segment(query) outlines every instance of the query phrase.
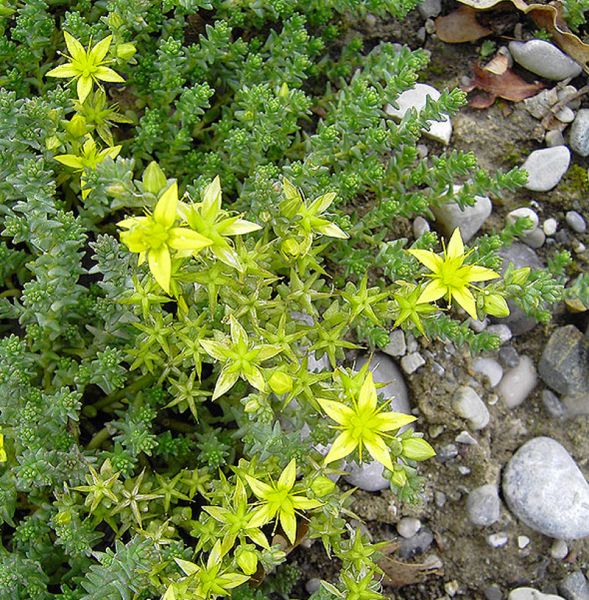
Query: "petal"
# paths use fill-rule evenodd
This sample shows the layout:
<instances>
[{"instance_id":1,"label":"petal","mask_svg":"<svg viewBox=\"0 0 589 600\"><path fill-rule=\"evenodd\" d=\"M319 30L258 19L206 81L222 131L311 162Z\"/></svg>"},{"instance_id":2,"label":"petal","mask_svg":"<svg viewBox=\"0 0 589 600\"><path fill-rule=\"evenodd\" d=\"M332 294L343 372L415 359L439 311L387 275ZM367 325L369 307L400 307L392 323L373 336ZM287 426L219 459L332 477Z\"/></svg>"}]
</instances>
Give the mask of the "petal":
<instances>
[{"instance_id":1,"label":"petal","mask_svg":"<svg viewBox=\"0 0 589 600\"><path fill-rule=\"evenodd\" d=\"M273 488L269 485L255 478L245 474L246 481L256 497L261 500L264 500L267 496L273 492ZM250 526L255 527L258 525L253 525L251 521L250 520Z\"/></svg>"},{"instance_id":2,"label":"petal","mask_svg":"<svg viewBox=\"0 0 589 600\"><path fill-rule=\"evenodd\" d=\"M316 230L320 233L327 236L340 239L348 239L349 235L336 225L332 223L327 223L329 224L317 226Z\"/></svg>"},{"instance_id":3,"label":"petal","mask_svg":"<svg viewBox=\"0 0 589 600\"><path fill-rule=\"evenodd\" d=\"M373 381L372 373L368 372L365 378L360 391L358 399L358 409L362 412L371 412L376 408L377 402L377 397L376 388Z\"/></svg>"},{"instance_id":4,"label":"petal","mask_svg":"<svg viewBox=\"0 0 589 600\"><path fill-rule=\"evenodd\" d=\"M439 279L433 279L424 289L420 295L417 302L420 303L427 303L435 301L441 298L448 292L448 288L441 283Z\"/></svg>"},{"instance_id":5,"label":"petal","mask_svg":"<svg viewBox=\"0 0 589 600\"><path fill-rule=\"evenodd\" d=\"M170 289L171 269L171 259L168 247L163 245L156 250L152 248L149 250L147 258L150 270L158 284L160 285L165 292L169 294Z\"/></svg>"},{"instance_id":6,"label":"petal","mask_svg":"<svg viewBox=\"0 0 589 600\"><path fill-rule=\"evenodd\" d=\"M278 485L282 488L290 490L293 486L295 482L296 478L296 460L293 458L289 463L280 476L278 481Z\"/></svg>"},{"instance_id":7,"label":"petal","mask_svg":"<svg viewBox=\"0 0 589 600\"><path fill-rule=\"evenodd\" d=\"M112 35L109 35L95 45L90 52L90 57L92 61L96 64L101 63L107 55L112 39Z\"/></svg>"},{"instance_id":8,"label":"petal","mask_svg":"<svg viewBox=\"0 0 589 600\"><path fill-rule=\"evenodd\" d=\"M86 58L86 52L84 48L80 42L71 35L68 32L64 31L64 36L65 42L71 57L75 60L80 60Z\"/></svg>"},{"instance_id":9,"label":"petal","mask_svg":"<svg viewBox=\"0 0 589 600\"><path fill-rule=\"evenodd\" d=\"M291 544L294 544L296 539L296 533L297 529L296 518L293 510L289 511L282 510L280 513L279 518L281 526Z\"/></svg>"},{"instance_id":10,"label":"petal","mask_svg":"<svg viewBox=\"0 0 589 600\"><path fill-rule=\"evenodd\" d=\"M318 215L326 211L333 202L336 197L336 192L330 192L323 195L314 200L309 207L309 211L314 215Z\"/></svg>"},{"instance_id":11,"label":"petal","mask_svg":"<svg viewBox=\"0 0 589 600\"><path fill-rule=\"evenodd\" d=\"M478 266L467 266L462 268L467 269L467 277L468 281L472 282L476 282L485 281L498 278L501 276L490 269Z\"/></svg>"},{"instance_id":12,"label":"petal","mask_svg":"<svg viewBox=\"0 0 589 600\"><path fill-rule=\"evenodd\" d=\"M460 288L452 289L452 296L456 301L473 319L477 319L476 303L472 294L466 287Z\"/></svg>"},{"instance_id":13,"label":"petal","mask_svg":"<svg viewBox=\"0 0 589 600\"><path fill-rule=\"evenodd\" d=\"M213 221L221 208L221 198L222 194L219 175L205 188L203 195L202 208L202 216L207 221Z\"/></svg>"},{"instance_id":14,"label":"petal","mask_svg":"<svg viewBox=\"0 0 589 600\"><path fill-rule=\"evenodd\" d=\"M396 412L387 412L385 413L380 413L373 418L374 429L380 432L386 432L396 430L416 420L416 417L408 414Z\"/></svg>"},{"instance_id":15,"label":"petal","mask_svg":"<svg viewBox=\"0 0 589 600\"><path fill-rule=\"evenodd\" d=\"M240 271L242 267L237 254L228 245L225 247L216 245L212 249L215 256L224 263L232 268Z\"/></svg>"},{"instance_id":16,"label":"petal","mask_svg":"<svg viewBox=\"0 0 589 600\"><path fill-rule=\"evenodd\" d=\"M255 528L261 527L267 523L272 519L273 515L272 511L267 504L260 507L254 512L249 521L248 527ZM255 490L254 492L257 496Z\"/></svg>"},{"instance_id":17,"label":"petal","mask_svg":"<svg viewBox=\"0 0 589 600\"><path fill-rule=\"evenodd\" d=\"M91 77L81 76L77 82L77 91L78 97L81 103L83 103L91 91L93 86L93 82Z\"/></svg>"},{"instance_id":18,"label":"petal","mask_svg":"<svg viewBox=\"0 0 589 600\"><path fill-rule=\"evenodd\" d=\"M347 456L358 446L358 442L352 438L351 434L347 431L343 431L335 440L329 452L325 458L323 463L328 464Z\"/></svg>"},{"instance_id":19,"label":"petal","mask_svg":"<svg viewBox=\"0 0 589 600\"><path fill-rule=\"evenodd\" d=\"M57 161L65 165L79 170L83 169L83 165L82 161L79 157L69 154L64 155L58 155L54 157Z\"/></svg>"},{"instance_id":20,"label":"petal","mask_svg":"<svg viewBox=\"0 0 589 600\"><path fill-rule=\"evenodd\" d=\"M382 437L375 435L368 439L363 439L366 448L372 457L392 472L394 469L390 456L390 452Z\"/></svg>"},{"instance_id":21,"label":"petal","mask_svg":"<svg viewBox=\"0 0 589 600\"><path fill-rule=\"evenodd\" d=\"M227 369L223 369L216 383L215 389L211 400L215 400L224 394L228 391L234 386L237 381L239 377L238 373L232 370Z\"/></svg>"},{"instance_id":22,"label":"petal","mask_svg":"<svg viewBox=\"0 0 589 600\"><path fill-rule=\"evenodd\" d=\"M266 388L265 380L263 375L259 368L252 365L244 371L242 373L250 384L255 388L263 392Z\"/></svg>"},{"instance_id":23,"label":"petal","mask_svg":"<svg viewBox=\"0 0 589 600\"><path fill-rule=\"evenodd\" d=\"M79 75L79 71L73 67L72 63L66 63L68 64L61 65L53 69L46 73L46 76L62 78L67 78L76 77Z\"/></svg>"},{"instance_id":24,"label":"petal","mask_svg":"<svg viewBox=\"0 0 589 600\"><path fill-rule=\"evenodd\" d=\"M119 154L122 147L121 145L118 145L113 147L104 149L100 153L100 158L103 160L108 157L112 158L114 160Z\"/></svg>"},{"instance_id":25,"label":"petal","mask_svg":"<svg viewBox=\"0 0 589 600\"><path fill-rule=\"evenodd\" d=\"M419 249L409 249L408 252L431 271L436 272L440 269L443 263L443 259L438 255L430 251L423 250Z\"/></svg>"},{"instance_id":26,"label":"petal","mask_svg":"<svg viewBox=\"0 0 589 600\"><path fill-rule=\"evenodd\" d=\"M129 217L122 220L117 223L117 226L120 227L129 229L141 224L146 220L146 217Z\"/></svg>"},{"instance_id":27,"label":"petal","mask_svg":"<svg viewBox=\"0 0 589 600\"><path fill-rule=\"evenodd\" d=\"M110 68L103 66L99 66L94 75L94 77L102 81L116 83L124 83L125 81L123 77Z\"/></svg>"},{"instance_id":28,"label":"petal","mask_svg":"<svg viewBox=\"0 0 589 600\"><path fill-rule=\"evenodd\" d=\"M223 234L228 236L237 235L241 235L253 232L254 231L262 229L261 225L242 219L237 219L232 223L222 229Z\"/></svg>"},{"instance_id":29,"label":"petal","mask_svg":"<svg viewBox=\"0 0 589 600\"><path fill-rule=\"evenodd\" d=\"M196 252L212 244L212 241L198 233L190 229L177 227L170 230L168 240L168 245L172 248L178 250L191 250Z\"/></svg>"},{"instance_id":30,"label":"petal","mask_svg":"<svg viewBox=\"0 0 589 600\"><path fill-rule=\"evenodd\" d=\"M170 187L163 193L154 210L153 217L156 222L167 228L171 228L175 221L177 216L176 212L178 201L178 190L177 183L175 180Z\"/></svg>"},{"instance_id":31,"label":"petal","mask_svg":"<svg viewBox=\"0 0 589 600\"><path fill-rule=\"evenodd\" d=\"M322 502L302 496L294 495L296 496L290 496L290 500L291 500L295 509L304 510L311 510L318 507L322 506Z\"/></svg>"},{"instance_id":32,"label":"petal","mask_svg":"<svg viewBox=\"0 0 589 600\"><path fill-rule=\"evenodd\" d=\"M446 256L451 258L455 258L459 257L464 256L464 247L459 228L456 228L453 233L447 247L446 252Z\"/></svg>"},{"instance_id":33,"label":"petal","mask_svg":"<svg viewBox=\"0 0 589 600\"><path fill-rule=\"evenodd\" d=\"M354 417L354 411L349 407L340 402L337 402L325 399L318 398L317 401L325 413L332 419L338 423L342 424Z\"/></svg>"},{"instance_id":34,"label":"petal","mask_svg":"<svg viewBox=\"0 0 589 600\"><path fill-rule=\"evenodd\" d=\"M175 561L185 574L189 576L199 571L200 567L192 562L177 558L174 558Z\"/></svg>"}]
</instances>

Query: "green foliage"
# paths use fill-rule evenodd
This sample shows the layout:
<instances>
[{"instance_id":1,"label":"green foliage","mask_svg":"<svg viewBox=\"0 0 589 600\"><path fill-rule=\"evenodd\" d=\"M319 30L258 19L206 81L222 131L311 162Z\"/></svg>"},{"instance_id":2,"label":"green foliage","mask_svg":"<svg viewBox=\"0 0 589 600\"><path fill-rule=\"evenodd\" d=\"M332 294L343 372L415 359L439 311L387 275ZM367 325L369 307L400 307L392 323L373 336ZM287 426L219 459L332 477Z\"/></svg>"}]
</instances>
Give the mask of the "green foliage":
<instances>
[{"instance_id":1,"label":"green foliage","mask_svg":"<svg viewBox=\"0 0 589 600\"><path fill-rule=\"evenodd\" d=\"M340 579L317 592L316 597L380 598L377 561L381 549L348 526L350 494L331 481L345 455L361 463L368 453L386 466L385 475L402 500L414 499L420 491L419 463L434 452L418 431L398 429L411 418L387 412L367 370L351 371L357 348L386 346L392 326L484 351L497 345L494 336L473 333L458 310L463 306L473 317L499 313L508 298L544 322L563 292L567 257L556 255L547 271L508 270L503 278L480 276L500 269L499 249L526 230L519 222L498 235L484 236L472 251L441 252L437 235L430 233L413 242L399 235L400 223L446 200L469 206L479 194L498 194L523 183L520 170L490 175L477 167L473 154L449 151L422 159L415 148L428 121L460 110L465 96L455 89L396 124L384 110L415 83L428 57L385 42L365 51L361 37L351 34L356 20L369 14L398 19L414 6L413 0L266 0L238 3L221 0L111 0L107 2L26 0L0 6L0 445L0 597L73 600L145 598L187 599L288 597L298 575L286 556L303 538L316 539L344 566ZM452 268L441 294L432 294L431 279L444 279L436 261ZM572 286L583 299L588 285L582 276ZM320 450L338 440L326 458Z\"/></svg>"}]
</instances>

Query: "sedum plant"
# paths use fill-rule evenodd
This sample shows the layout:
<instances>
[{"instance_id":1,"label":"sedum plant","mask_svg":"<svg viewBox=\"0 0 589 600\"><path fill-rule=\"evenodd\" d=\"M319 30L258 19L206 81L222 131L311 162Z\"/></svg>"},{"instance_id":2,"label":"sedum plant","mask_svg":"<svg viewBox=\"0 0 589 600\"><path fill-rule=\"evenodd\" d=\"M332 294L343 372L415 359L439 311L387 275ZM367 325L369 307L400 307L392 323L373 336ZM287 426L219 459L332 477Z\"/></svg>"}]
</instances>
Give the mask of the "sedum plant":
<instances>
[{"instance_id":1,"label":"sedum plant","mask_svg":"<svg viewBox=\"0 0 589 600\"><path fill-rule=\"evenodd\" d=\"M548 318L547 304L560 299L566 260L558 259L559 274L509 269L499 278L497 249L525 230L525 223L482 240L468 252L457 231L441 254L434 233L413 241L389 238L393 219L427 212L432 204L453 199L467 205L477 193L515 186L522 178L519 172L490 176L477 169L472 156L454 152L419 161L415 145L427 120L458 109L463 97L454 91L397 124L385 119L384 106L413 85L426 56L383 43L364 56L358 36L337 42L356 19L371 13L402 16L412 5L394 0L229 3L223 1L67 2L59 8L42 0L0 5L0 171L0 266L2 286L0 293L0 518L3 525L0 552L0 598L208 600L223 597L250 599L289 594L296 578L287 555L304 540L317 542L343 566L338 580L325 583L316 597L381 598L381 548L349 526L351 491L337 479L349 462L380 461L393 490L408 501L420 492L419 464L436 453L409 416L393 412L371 377L370 363L355 371L356 352L386 344L390 328L401 327L418 335L470 344L474 351L495 346L495 337L470 332L465 317L505 316L510 298L540 319ZM352 210L357 198L371 199L365 212ZM452 183L468 178L457 193Z\"/></svg>"}]
</instances>

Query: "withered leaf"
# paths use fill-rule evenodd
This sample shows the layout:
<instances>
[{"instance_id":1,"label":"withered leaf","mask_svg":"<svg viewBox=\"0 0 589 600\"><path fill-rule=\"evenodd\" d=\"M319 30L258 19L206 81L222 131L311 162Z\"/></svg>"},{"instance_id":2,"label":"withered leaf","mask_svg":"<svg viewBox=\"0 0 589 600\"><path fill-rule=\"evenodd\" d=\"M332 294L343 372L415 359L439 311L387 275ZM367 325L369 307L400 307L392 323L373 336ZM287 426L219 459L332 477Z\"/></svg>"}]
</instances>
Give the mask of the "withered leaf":
<instances>
[{"instance_id":1,"label":"withered leaf","mask_svg":"<svg viewBox=\"0 0 589 600\"><path fill-rule=\"evenodd\" d=\"M442 576L444 571L437 566L425 563L407 563L394 559L390 556L386 556L378 563L384 574L383 583L389 587L399 588L421 582L428 576L435 575ZM398 545L390 545L387 551L394 552L398 547Z\"/></svg>"},{"instance_id":2,"label":"withered leaf","mask_svg":"<svg viewBox=\"0 0 589 600\"><path fill-rule=\"evenodd\" d=\"M445 16L440 16L435 21L436 33L441 40L447 43L460 43L476 41L493 33L491 30L483 26L477 21L476 16L477 10L468 6L464 5Z\"/></svg>"},{"instance_id":3,"label":"withered leaf","mask_svg":"<svg viewBox=\"0 0 589 600\"><path fill-rule=\"evenodd\" d=\"M498 75L481 67L480 63L475 63L473 67L474 76L469 85L461 87L464 91L471 92L474 90L479 90L487 94L474 94L469 100L469 105L474 108L486 108L490 106L497 97L515 102L519 102L540 92L545 86L541 82L528 83L518 75L512 69L507 69L502 73Z\"/></svg>"},{"instance_id":4,"label":"withered leaf","mask_svg":"<svg viewBox=\"0 0 589 600\"><path fill-rule=\"evenodd\" d=\"M582 42L580 38L570 31L563 17L563 4L557 1L550 5L536 4L528 4L523 0L507 0L519 10L532 18L538 27L545 29L550 33L554 42L566 53L583 67L589 73L589 45ZM506 0L458 0L462 4L477 10L489 10Z\"/></svg>"}]
</instances>

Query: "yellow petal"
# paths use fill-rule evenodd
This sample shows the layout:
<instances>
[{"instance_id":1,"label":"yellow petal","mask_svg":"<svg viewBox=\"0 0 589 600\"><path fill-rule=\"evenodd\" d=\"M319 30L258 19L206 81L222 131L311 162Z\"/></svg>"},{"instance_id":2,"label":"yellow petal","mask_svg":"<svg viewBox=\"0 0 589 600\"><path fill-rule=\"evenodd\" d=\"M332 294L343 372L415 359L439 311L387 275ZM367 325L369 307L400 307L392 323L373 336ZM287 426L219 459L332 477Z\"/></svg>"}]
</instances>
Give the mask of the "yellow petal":
<instances>
[{"instance_id":1,"label":"yellow petal","mask_svg":"<svg viewBox=\"0 0 589 600\"><path fill-rule=\"evenodd\" d=\"M317 226L316 230L320 233L329 237L340 239L348 239L349 235L336 225L332 223L327 223L329 224Z\"/></svg>"},{"instance_id":2,"label":"yellow petal","mask_svg":"<svg viewBox=\"0 0 589 600\"><path fill-rule=\"evenodd\" d=\"M358 399L358 408L360 412L371 412L376 408L377 402L377 397L376 388L373 381L372 373L368 372L365 378L360 391Z\"/></svg>"},{"instance_id":3,"label":"yellow petal","mask_svg":"<svg viewBox=\"0 0 589 600\"><path fill-rule=\"evenodd\" d=\"M57 161L69 167L77 169L83 169L83 164L80 158L74 155L68 154L64 155L58 155L54 157Z\"/></svg>"},{"instance_id":4,"label":"yellow petal","mask_svg":"<svg viewBox=\"0 0 589 600\"><path fill-rule=\"evenodd\" d=\"M220 179L217 175L214 180L206 187L203 194L202 209L202 216L207 221L213 221L221 207L221 198L222 194L221 189Z\"/></svg>"},{"instance_id":5,"label":"yellow petal","mask_svg":"<svg viewBox=\"0 0 589 600\"><path fill-rule=\"evenodd\" d=\"M462 288L452 289L452 296L456 301L473 319L477 319L476 303L472 294L466 287Z\"/></svg>"},{"instance_id":6,"label":"yellow petal","mask_svg":"<svg viewBox=\"0 0 589 600\"><path fill-rule=\"evenodd\" d=\"M258 230L262 228L261 226L255 223L242 219L238 219L223 229L223 234L228 236L237 235L241 235L249 233Z\"/></svg>"},{"instance_id":7,"label":"yellow petal","mask_svg":"<svg viewBox=\"0 0 589 600\"><path fill-rule=\"evenodd\" d=\"M383 439L379 436L374 435L370 438L363 440L366 448L372 457L392 472L394 469L390 456L390 452Z\"/></svg>"},{"instance_id":8,"label":"yellow petal","mask_svg":"<svg viewBox=\"0 0 589 600\"><path fill-rule=\"evenodd\" d=\"M68 64L61 65L49 71L46 75L51 77L64 78L70 78L78 76L79 74L78 70L73 67L71 63L66 63Z\"/></svg>"},{"instance_id":9,"label":"yellow petal","mask_svg":"<svg viewBox=\"0 0 589 600\"><path fill-rule=\"evenodd\" d=\"M297 527L294 511L290 512L290 511L281 510L279 518L280 522L282 528L291 544L295 544Z\"/></svg>"},{"instance_id":10,"label":"yellow petal","mask_svg":"<svg viewBox=\"0 0 589 600\"><path fill-rule=\"evenodd\" d=\"M280 476L278 482L278 486L282 488L288 489L292 488L295 482L296 478L296 460L293 458L289 463Z\"/></svg>"},{"instance_id":11,"label":"yellow petal","mask_svg":"<svg viewBox=\"0 0 589 600\"><path fill-rule=\"evenodd\" d=\"M416 420L416 417L408 414L396 412L387 412L385 413L381 413L374 417L373 424L374 422L374 428L380 432L386 432L396 430Z\"/></svg>"},{"instance_id":12,"label":"yellow petal","mask_svg":"<svg viewBox=\"0 0 589 600\"><path fill-rule=\"evenodd\" d=\"M433 279L425 288L420 295L417 303L427 303L432 302L441 298L448 292L448 288L442 284L438 279Z\"/></svg>"},{"instance_id":13,"label":"yellow petal","mask_svg":"<svg viewBox=\"0 0 589 600\"><path fill-rule=\"evenodd\" d=\"M466 267L462 267L467 269L468 276L468 281L472 282L476 282L485 281L498 278L501 276L490 269L478 266L468 266Z\"/></svg>"},{"instance_id":14,"label":"yellow petal","mask_svg":"<svg viewBox=\"0 0 589 600\"><path fill-rule=\"evenodd\" d=\"M86 55L86 51L80 42L67 32L64 33L65 42L71 57L75 60L78 61L85 59Z\"/></svg>"},{"instance_id":15,"label":"yellow petal","mask_svg":"<svg viewBox=\"0 0 589 600\"><path fill-rule=\"evenodd\" d=\"M94 77L102 81L116 83L123 83L126 81L120 75L110 68L103 66L99 66L94 74Z\"/></svg>"},{"instance_id":16,"label":"yellow petal","mask_svg":"<svg viewBox=\"0 0 589 600\"><path fill-rule=\"evenodd\" d=\"M239 376L237 372L227 369L223 369L216 383L215 389L213 394L212 399L215 400L224 394L232 388L238 380Z\"/></svg>"},{"instance_id":17,"label":"yellow petal","mask_svg":"<svg viewBox=\"0 0 589 600\"><path fill-rule=\"evenodd\" d=\"M252 365L248 369L242 372L242 374L252 386L262 392L266 390L266 386L264 377L260 369Z\"/></svg>"},{"instance_id":18,"label":"yellow petal","mask_svg":"<svg viewBox=\"0 0 589 600\"><path fill-rule=\"evenodd\" d=\"M459 257L464 255L464 247L459 228L456 228L453 233L447 247L446 252L446 256L453 258Z\"/></svg>"},{"instance_id":19,"label":"yellow petal","mask_svg":"<svg viewBox=\"0 0 589 600\"><path fill-rule=\"evenodd\" d=\"M90 59L96 64L101 63L104 59L109 50L112 39L112 35L109 35L94 46L90 52Z\"/></svg>"},{"instance_id":20,"label":"yellow petal","mask_svg":"<svg viewBox=\"0 0 589 600\"><path fill-rule=\"evenodd\" d=\"M340 402L337 402L325 399L318 398L317 401L326 414L337 423L342 424L354 417L354 411L349 407Z\"/></svg>"},{"instance_id":21,"label":"yellow petal","mask_svg":"<svg viewBox=\"0 0 589 600\"><path fill-rule=\"evenodd\" d=\"M179 250L191 250L196 252L212 244L212 241L191 229L176 227L171 229L169 233L168 244L171 248Z\"/></svg>"},{"instance_id":22,"label":"yellow petal","mask_svg":"<svg viewBox=\"0 0 589 600\"><path fill-rule=\"evenodd\" d=\"M439 270L443 264L443 259L438 255L430 251L423 250L419 249L411 249L407 251L416 258L416 259L433 272L435 272Z\"/></svg>"},{"instance_id":23,"label":"yellow petal","mask_svg":"<svg viewBox=\"0 0 589 600\"><path fill-rule=\"evenodd\" d=\"M176 212L178 201L178 190L177 183L175 180L170 187L163 193L154 210L153 217L156 222L167 228L171 228L175 221L177 216Z\"/></svg>"},{"instance_id":24,"label":"yellow petal","mask_svg":"<svg viewBox=\"0 0 589 600\"><path fill-rule=\"evenodd\" d=\"M272 494L273 490L271 486L259 480L248 475L245 476L246 481L256 497L261 500L265 499L269 494ZM250 526L254 527L257 525L253 525L250 520Z\"/></svg>"},{"instance_id":25,"label":"yellow petal","mask_svg":"<svg viewBox=\"0 0 589 600\"><path fill-rule=\"evenodd\" d=\"M156 250L154 249L150 249L147 257L150 270L158 284L160 285L165 292L169 294L170 290L171 268L171 260L169 251L167 245L163 245Z\"/></svg>"},{"instance_id":26,"label":"yellow petal","mask_svg":"<svg viewBox=\"0 0 589 600\"><path fill-rule=\"evenodd\" d=\"M91 77L81 76L77 82L77 91L78 97L81 103L84 102L91 91L93 86L93 82Z\"/></svg>"},{"instance_id":27,"label":"yellow petal","mask_svg":"<svg viewBox=\"0 0 589 600\"><path fill-rule=\"evenodd\" d=\"M329 452L325 458L323 463L327 464L348 456L358 446L358 442L352 438L351 434L347 431L343 431L335 440Z\"/></svg>"},{"instance_id":28,"label":"yellow petal","mask_svg":"<svg viewBox=\"0 0 589 600\"><path fill-rule=\"evenodd\" d=\"M330 192L323 195L314 200L309 207L309 210L312 214L317 215L322 214L333 202L336 197L336 192Z\"/></svg>"}]
</instances>

